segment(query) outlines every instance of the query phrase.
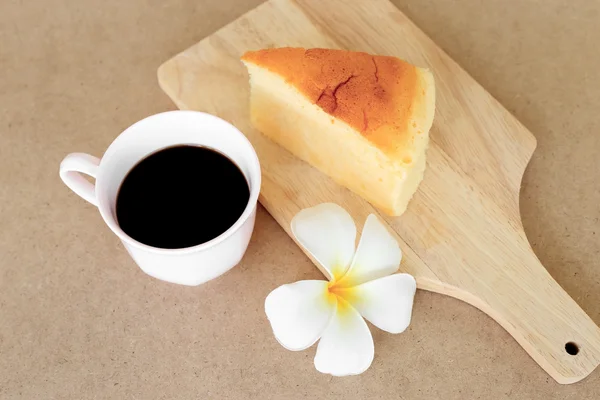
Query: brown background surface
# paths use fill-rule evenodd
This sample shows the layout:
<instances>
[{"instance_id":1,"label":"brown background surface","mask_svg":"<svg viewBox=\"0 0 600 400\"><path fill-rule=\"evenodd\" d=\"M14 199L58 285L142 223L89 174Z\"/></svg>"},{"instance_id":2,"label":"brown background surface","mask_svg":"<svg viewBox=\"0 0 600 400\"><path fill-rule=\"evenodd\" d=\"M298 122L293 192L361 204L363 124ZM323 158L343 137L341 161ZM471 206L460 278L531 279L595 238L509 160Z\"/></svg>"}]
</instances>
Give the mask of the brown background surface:
<instances>
[{"instance_id":1,"label":"brown background surface","mask_svg":"<svg viewBox=\"0 0 600 400\"><path fill-rule=\"evenodd\" d=\"M60 181L57 168L64 154L78 150L100 156L116 135L132 123L148 115L175 108L156 84L156 68L164 61L258 4L261 0L129 0L34 1L2 0L0 7L0 399L139 399L210 398L311 399L315 398L464 399L592 399L600 390L600 369L578 384L561 387L545 374L500 326L476 309L449 297L418 291L411 327L403 335L389 335L375 329L376 359L364 375L339 379L317 373L313 366L314 348L293 354L275 342L263 312L263 300L270 290L283 283L319 276L319 272L262 208L259 212L255 233L244 261L228 274L203 286L190 288L160 282L141 273L93 207L69 191ZM395 4L522 121L538 138L538 148L524 177L521 210L526 231L538 256L552 275L600 325L600 120L597 116L600 109L600 3L594 1L520 0L394 0Z\"/></svg>"}]
</instances>

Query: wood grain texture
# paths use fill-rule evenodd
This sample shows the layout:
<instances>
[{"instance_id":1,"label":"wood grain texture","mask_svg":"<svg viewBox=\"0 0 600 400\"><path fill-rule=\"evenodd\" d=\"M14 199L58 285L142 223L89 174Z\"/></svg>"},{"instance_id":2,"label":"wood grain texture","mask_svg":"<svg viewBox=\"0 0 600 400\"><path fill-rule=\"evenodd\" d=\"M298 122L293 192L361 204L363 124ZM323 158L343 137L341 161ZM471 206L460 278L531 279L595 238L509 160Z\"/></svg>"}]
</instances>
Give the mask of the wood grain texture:
<instances>
[{"instance_id":1,"label":"wood grain texture","mask_svg":"<svg viewBox=\"0 0 600 400\"><path fill-rule=\"evenodd\" d=\"M360 226L371 212L385 219L396 234L404 253L401 269L416 276L419 288L453 296L477 307L499 322L549 374L560 383L574 383L586 377L600 362L600 330L548 273L532 251L522 228L518 205L520 182L536 145L534 137L492 97L407 18L387 0L356 1L270 0L164 64L158 70L160 85L180 108L206 111L230 121L246 134L257 150L263 170L263 184L260 201L288 233L291 219L300 209L328 201L338 203L348 210ZM385 217L362 199L334 183L330 179L268 140L253 128L249 120L247 73L238 58L244 51L280 46L341 48L399 57L417 65L430 68L436 78L437 108L428 155L425 177L406 213L398 218ZM579 347L578 355L569 355L564 348L569 341Z\"/></svg>"}]
</instances>

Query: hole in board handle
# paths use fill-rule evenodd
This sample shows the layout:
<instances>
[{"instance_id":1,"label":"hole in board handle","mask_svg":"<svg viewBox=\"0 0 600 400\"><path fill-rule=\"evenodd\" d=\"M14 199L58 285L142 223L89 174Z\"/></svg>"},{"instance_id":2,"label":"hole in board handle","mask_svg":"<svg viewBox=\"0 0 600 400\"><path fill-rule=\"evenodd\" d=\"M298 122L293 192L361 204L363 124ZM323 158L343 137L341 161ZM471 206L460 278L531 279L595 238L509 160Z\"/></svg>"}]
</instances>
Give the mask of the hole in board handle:
<instances>
[{"instance_id":1,"label":"hole in board handle","mask_svg":"<svg viewBox=\"0 0 600 400\"><path fill-rule=\"evenodd\" d=\"M575 343L573 342L569 342L565 344L565 349L568 354L573 356L578 354L579 350L579 346Z\"/></svg>"}]
</instances>

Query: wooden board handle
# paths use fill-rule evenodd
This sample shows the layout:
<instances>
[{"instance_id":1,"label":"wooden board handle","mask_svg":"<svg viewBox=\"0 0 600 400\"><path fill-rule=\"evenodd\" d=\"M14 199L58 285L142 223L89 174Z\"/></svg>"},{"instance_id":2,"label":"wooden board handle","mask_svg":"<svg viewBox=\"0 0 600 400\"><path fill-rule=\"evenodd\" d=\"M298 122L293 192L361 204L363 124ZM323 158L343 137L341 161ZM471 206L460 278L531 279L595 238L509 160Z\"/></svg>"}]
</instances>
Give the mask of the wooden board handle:
<instances>
[{"instance_id":1,"label":"wooden board handle","mask_svg":"<svg viewBox=\"0 0 600 400\"><path fill-rule=\"evenodd\" d=\"M589 375L600 363L600 329L576 303L546 271L532 251L529 258L523 260L524 275L516 277L507 275L497 278L506 282L489 282L497 285L493 292L479 293L472 293L429 277L417 277L418 288L448 295L466 302L480 309L494 319L507 330L539 365L559 383L566 384L577 382Z\"/></svg>"}]
</instances>

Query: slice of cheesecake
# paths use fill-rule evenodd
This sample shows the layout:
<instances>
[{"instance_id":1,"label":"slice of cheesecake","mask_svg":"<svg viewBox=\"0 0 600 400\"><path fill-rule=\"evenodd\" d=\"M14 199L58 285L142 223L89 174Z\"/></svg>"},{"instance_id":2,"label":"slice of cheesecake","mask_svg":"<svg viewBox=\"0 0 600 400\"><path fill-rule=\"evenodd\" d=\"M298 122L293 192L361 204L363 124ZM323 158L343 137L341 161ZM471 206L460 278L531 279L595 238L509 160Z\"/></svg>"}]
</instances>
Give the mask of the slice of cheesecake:
<instances>
[{"instance_id":1,"label":"slice of cheesecake","mask_svg":"<svg viewBox=\"0 0 600 400\"><path fill-rule=\"evenodd\" d=\"M422 179L425 167L425 154L435 109L435 93L433 76L428 70L422 69L394 57L370 55L366 53L326 49L277 48L248 52L241 57L250 74L251 96L251 119L254 126L272 140L331 177L338 183L358 194L389 215L401 215Z\"/></svg>"}]
</instances>

